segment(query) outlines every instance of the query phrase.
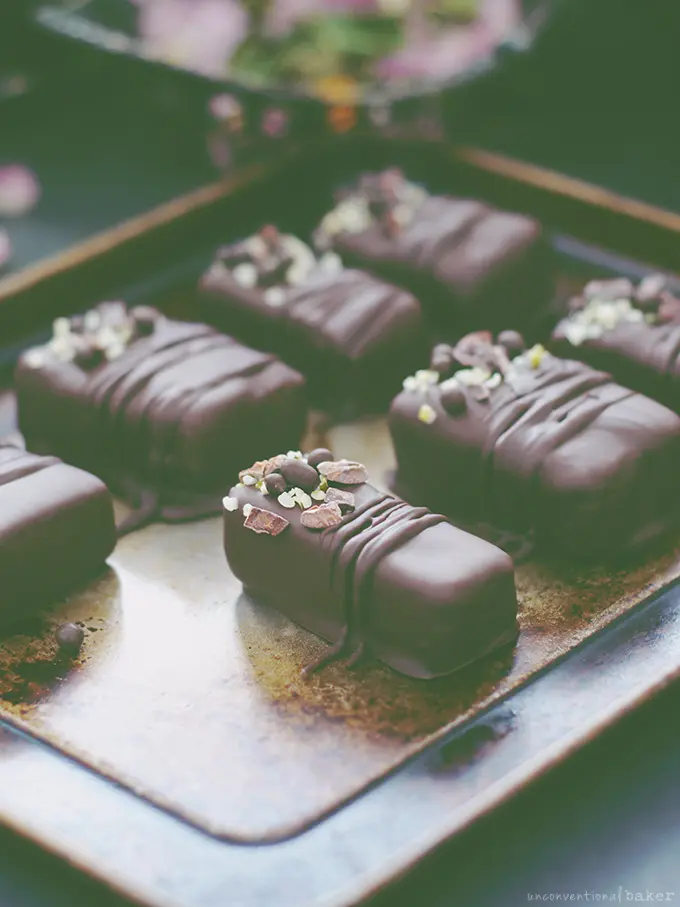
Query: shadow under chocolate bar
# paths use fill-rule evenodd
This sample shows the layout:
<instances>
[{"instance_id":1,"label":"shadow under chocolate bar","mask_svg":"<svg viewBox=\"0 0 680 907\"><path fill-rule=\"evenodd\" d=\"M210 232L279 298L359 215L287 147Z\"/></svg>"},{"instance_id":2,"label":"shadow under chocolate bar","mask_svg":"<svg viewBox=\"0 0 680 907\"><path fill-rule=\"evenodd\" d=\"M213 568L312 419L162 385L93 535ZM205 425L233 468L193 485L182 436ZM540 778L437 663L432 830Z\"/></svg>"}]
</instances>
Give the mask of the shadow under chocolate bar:
<instances>
[{"instance_id":1,"label":"shadow under chocolate bar","mask_svg":"<svg viewBox=\"0 0 680 907\"><path fill-rule=\"evenodd\" d=\"M464 338L449 354L447 369L445 347L438 348L431 364L439 367L421 371L405 381L405 390L392 402L389 423L398 463L395 487L410 502L435 506L468 525L483 521L499 528L533 533L536 545L561 557L610 558L638 551L677 524L676 494L679 488L680 418L661 404L615 383L611 376L579 362L558 359L538 345L511 358L506 348L482 333Z\"/></svg>"},{"instance_id":2,"label":"shadow under chocolate bar","mask_svg":"<svg viewBox=\"0 0 680 907\"><path fill-rule=\"evenodd\" d=\"M52 457L40 457L13 446L0 446L0 585L2 589L0 620L3 624L18 620L69 591L100 569L115 547L116 537L112 500L108 490L98 478Z\"/></svg>"},{"instance_id":3,"label":"shadow under chocolate bar","mask_svg":"<svg viewBox=\"0 0 680 907\"><path fill-rule=\"evenodd\" d=\"M271 356L248 348L205 325L173 321L144 306L128 311L123 303L105 303L83 316L57 320L51 344L24 352L15 372L19 425L29 448L57 455L102 477L114 491L140 509L126 529L159 516L168 519L185 519L215 511L231 473L244 458L251 459L275 442L284 448L297 445L304 430L307 408L303 376Z\"/></svg>"},{"instance_id":4,"label":"shadow under chocolate bar","mask_svg":"<svg viewBox=\"0 0 680 907\"><path fill-rule=\"evenodd\" d=\"M446 675L515 640L518 632L513 563L504 552L483 540L453 526L442 516L410 505L369 485L363 465L344 461L319 461L314 452L296 463L280 455L241 472L241 481L224 501L224 549L231 569L252 599L276 608L298 623L333 644L325 656L306 670L317 668L339 657L351 664L367 653L401 673L420 679Z\"/></svg>"},{"instance_id":5,"label":"shadow under chocolate bar","mask_svg":"<svg viewBox=\"0 0 680 907\"><path fill-rule=\"evenodd\" d=\"M347 266L363 268L396 285L408 288L421 302L427 317L451 341L476 328L500 330L514 326L524 331L554 296L554 255L538 221L522 214L500 211L478 201L447 196L429 196L424 189L406 181L400 171L390 170L375 174L366 174L342 195L338 205L324 217L314 237L319 248L332 248L339 253Z\"/></svg>"}]
</instances>

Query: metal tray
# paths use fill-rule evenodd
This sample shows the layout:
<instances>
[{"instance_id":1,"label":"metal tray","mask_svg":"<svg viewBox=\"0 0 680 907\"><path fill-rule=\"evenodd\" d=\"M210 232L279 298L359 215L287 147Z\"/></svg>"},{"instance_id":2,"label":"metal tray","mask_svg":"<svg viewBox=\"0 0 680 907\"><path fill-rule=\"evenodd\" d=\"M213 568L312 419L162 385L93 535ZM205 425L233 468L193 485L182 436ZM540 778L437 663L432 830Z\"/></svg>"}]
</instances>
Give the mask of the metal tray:
<instances>
[{"instance_id":1,"label":"metal tray","mask_svg":"<svg viewBox=\"0 0 680 907\"><path fill-rule=\"evenodd\" d=\"M680 673L680 596L673 584L680 576L680 535L641 563L587 570L531 561L517 568L522 630L518 646L445 680L418 683L371 663L350 672L338 665L302 682L298 669L324 645L280 616L247 600L223 560L219 519L182 526L152 526L121 541L100 580L5 636L0 647L1 747L0 814L5 821L145 904L208 907L234 902L245 905L348 905L364 898L440 842L477 818ZM436 189L472 193L542 215L551 230L561 263L561 288L592 273L644 274L645 267L582 240L611 240L624 250L635 234L643 255L660 224L578 198L582 185L560 193L560 178L532 171L517 179L525 165L432 144L354 140L299 152L186 205L176 220L138 222L126 257L102 243L100 262L119 255L118 287L106 286L106 272L92 259L64 274L77 289L67 299L72 310L115 289L131 300L154 299L189 317L193 310L193 282L217 244L268 219L304 233L324 208L331 185L359 168L395 162ZM327 440L338 452L364 460L378 479L393 465L382 419L332 426ZM72 667L56 659L52 628L65 619L82 621L88 632L84 653ZM66 311L63 297L49 298L51 278L12 297L28 306L39 290L47 304L37 310L35 330L47 311ZM576 238L564 234L580 216L588 227ZM668 237L655 251L675 251ZM12 419L11 395L0 410ZM596 236L603 221L617 228Z\"/></svg>"}]
</instances>

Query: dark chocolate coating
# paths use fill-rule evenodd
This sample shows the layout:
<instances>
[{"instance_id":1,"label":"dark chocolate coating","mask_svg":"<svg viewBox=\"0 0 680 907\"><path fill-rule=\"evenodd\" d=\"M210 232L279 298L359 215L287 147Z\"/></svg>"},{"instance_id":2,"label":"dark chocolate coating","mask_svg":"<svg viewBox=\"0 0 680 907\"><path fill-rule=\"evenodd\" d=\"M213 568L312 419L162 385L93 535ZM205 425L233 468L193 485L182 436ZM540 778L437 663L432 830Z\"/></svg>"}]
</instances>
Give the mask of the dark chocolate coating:
<instances>
[{"instance_id":1,"label":"dark chocolate coating","mask_svg":"<svg viewBox=\"0 0 680 907\"><path fill-rule=\"evenodd\" d=\"M604 557L632 552L668 530L676 522L676 498L680 482L680 418L661 404L618 385L609 376L580 363L547 356L538 369L525 369L490 392L487 400L478 400L474 388L465 387L466 406L460 415L448 415L441 404L439 385L424 392L403 392L392 402L389 423L398 463L396 490L414 503L436 503L444 512L466 523L484 522L503 530L534 531L537 543L567 557ZM437 415L429 426L418 419L418 411L426 401Z\"/></svg>"},{"instance_id":2,"label":"dark chocolate coating","mask_svg":"<svg viewBox=\"0 0 680 907\"><path fill-rule=\"evenodd\" d=\"M42 368L31 367L25 354L20 360L15 374L20 428L30 448L56 454L70 462L88 468L125 496L128 487L199 493L221 492L239 464L255 460L273 446L284 450L298 445L305 426L306 402L303 376L270 355L254 351L204 325L183 323L160 318L152 335L135 340L120 357L89 372L52 356Z\"/></svg>"},{"instance_id":3,"label":"dark chocolate coating","mask_svg":"<svg viewBox=\"0 0 680 907\"><path fill-rule=\"evenodd\" d=\"M275 353L309 378L311 395L316 403L333 410L351 405L355 411L384 411L399 386L404 369L415 368L426 352L420 305L411 294L357 270L348 269L332 275L317 271L302 285L281 287L286 302L276 307L265 303L265 287L244 288L237 283L229 271L218 273L210 271L201 279L202 316L211 323L248 343Z\"/></svg>"},{"instance_id":4,"label":"dark chocolate coating","mask_svg":"<svg viewBox=\"0 0 680 907\"><path fill-rule=\"evenodd\" d=\"M2 592L0 620L3 624L20 619L41 606L54 601L99 570L115 547L116 537L111 496L103 483L94 476L51 457L40 457L13 446L0 446L0 585Z\"/></svg>"},{"instance_id":5,"label":"dark chocolate coating","mask_svg":"<svg viewBox=\"0 0 680 907\"><path fill-rule=\"evenodd\" d=\"M551 347L557 355L574 357L594 367L608 371L621 383L654 398L680 414L680 323L650 324L644 321L638 322L621 321L614 327L607 330L598 338L586 339L579 345L571 345L565 334L565 322L559 322L552 335Z\"/></svg>"},{"instance_id":6,"label":"dark chocolate coating","mask_svg":"<svg viewBox=\"0 0 680 907\"><path fill-rule=\"evenodd\" d=\"M346 264L366 269L414 293L433 320L452 337L479 328L501 330L514 325L523 328L552 297L554 283L552 254L538 221L525 216L498 211L476 201L431 195L415 212L411 221L400 230L389 235L377 221L361 233L341 232L334 237L333 244Z\"/></svg>"},{"instance_id":7,"label":"dark chocolate coating","mask_svg":"<svg viewBox=\"0 0 680 907\"><path fill-rule=\"evenodd\" d=\"M335 526L315 533L300 523L300 509L285 509L274 499L247 487L235 487L229 493L239 501L239 510L224 513L224 544L229 565L252 598L277 608L304 627L331 642L345 641L345 656L361 647L399 672L418 678L430 678L450 673L515 639L517 606L512 561L496 547L451 525L444 517L408 505L393 496L380 493L368 483L353 487L357 508ZM290 525L278 536L260 535L244 527L243 504L266 508L290 521Z\"/></svg>"}]
</instances>

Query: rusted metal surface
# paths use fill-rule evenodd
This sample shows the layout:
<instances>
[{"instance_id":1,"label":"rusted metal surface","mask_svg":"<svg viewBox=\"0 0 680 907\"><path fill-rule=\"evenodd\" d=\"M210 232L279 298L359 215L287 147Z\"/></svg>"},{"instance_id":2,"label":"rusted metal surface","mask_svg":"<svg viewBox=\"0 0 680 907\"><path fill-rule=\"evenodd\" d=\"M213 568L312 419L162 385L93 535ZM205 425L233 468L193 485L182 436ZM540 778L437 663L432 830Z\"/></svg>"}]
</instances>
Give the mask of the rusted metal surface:
<instances>
[{"instance_id":1,"label":"rusted metal surface","mask_svg":"<svg viewBox=\"0 0 680 907\"><path fill-rule=\"evenodd\" d=\"M375 663L349 671L339 664L304 680L299 670L323 650L324 644L283 617L248 600L229 571L222 552L219 518L187 525L150 527L121 541L104 575L88 588L3 640L0 656L0 697L3 709L34 734L183 819L216 836L235 841L274 841L292 836L354 796L457 723L471 717L680 573L680 547L671 545L652 560L624 571L561 569L533 561L518 569L522 630L518 645L451 677L426 683L404 678ZM327 441L344 455L366 462L373 476L382 477L393 464L385 423L378 421L335 427ZM80 622L87 634L82 656L73 664L57 656L53 628L65 619Z\"/></svg>"}]
</instances>

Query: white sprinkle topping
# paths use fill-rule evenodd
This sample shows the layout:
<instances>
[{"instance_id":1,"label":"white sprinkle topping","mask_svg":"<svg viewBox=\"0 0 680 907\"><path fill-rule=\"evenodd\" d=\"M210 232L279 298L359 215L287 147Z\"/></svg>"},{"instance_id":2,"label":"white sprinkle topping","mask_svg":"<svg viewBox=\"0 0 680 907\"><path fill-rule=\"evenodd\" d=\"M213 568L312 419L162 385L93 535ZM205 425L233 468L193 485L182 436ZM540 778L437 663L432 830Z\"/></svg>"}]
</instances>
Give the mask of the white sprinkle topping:
<instances>
[{"instance_id":1,"label":"white sprinkle topping","mask_svg":"<svg viewBox=\"0 0 680 907\"><path fill-rule=\"evenodd\" d=\"M232 273L235 281L241 286L245 288L252 288L256 286L257 282L257 269L253 264L247 263L241 263L234 268Z\"/></svg>"},{"instance_id":2,"label":"white sprinkle topping","mask_svg":"<svg viewBox=\"0 0 680 907\"><path fill-rule=\"evenodd\" d=\"M428 404L424 404L420 406L418 413L418 419L425 424L432 424L436 420L437 416L436 411Z\"/></svg>"},{"instance_id":3,"label":"white sprinkle topping","mask_svg":"<svg viewBox=\"0 0 680 907\"><path fill-rule=\"evenodd\" d=\"M317 488L311 492L311 496L314 500L321 501L325 500L327 492L320 488Z\"/></svg>"},{"instance_id":4,"label":"white sprinkle topping","mask_svg":"<svg viewBox=\"0 0 680 907\"><path fill-rule=\"evenodd\" d=\"M254 486L257 482L256 478L250 475L245 474L242 479L243 484L247 486Z\"/></svg>"},{"instance_id":5,"label":"white sprinkle topping","mask_svg":"<svg viewBox=\"0 0 680 907\"><path fill-rule=\"evenodd\" d=\"M502 382L502 377L500 373L496 372L490 378L486 380L485 385L490 390L497 388Z\"/></svg>"},{"instance_id":6,"label":"white sprinkle topping","mask_svg":"<svg viewBox=\"0 0 680 907\"><path fill-rule=\"evenodd\" d=\"M565 319L562 328L565 337L572 345L577 346L590 339L598 339L607 331L614 329L621 322L639 323L646 319L644 314L634 306L630 299L624 298L605 300L598 298L592 298L585 307L574 312Z\"/></svg>"},{"instance_id":7,"label":"white sprinkle topping","mask_svg":"<svg viewBox=\"0 0 680 907\"><path fill-rule=\"evenodd\" d=\"M425 369L416 371L415 376L418 381L427 385L434 385L438 383L440 375L437 371Z\"/></svg>"},{"instance_id":8,"label":"white sprinkle topping","mask_svg":"<svg viewBox=\"0 0 680 907\"><path fill-rule=\"evenodd\" d=\"M53 322L53 334L54 338L68 338L71 333L70 323L68 318L60 317Z\"/></svg>"},{"instance_id":9,"label":"white sprinkle topping","mask_svg":"<svg viewBox=\"0 0 680 907\"><path fill-rule=\"evenodd\" d=\"M222 277L230 271L222 260L218 260L213 262L209 269L209 275L216 277Z\"/></svg>"},{"instance_id":10,"label":"white sprinkle topping","mask_svg":"<svg viewBox=\"0 0 680 907\"><path fill-rule=\"evenodd\" d=\"M327 252L320 258L319 265L324 272L331 275L339 274L343 269L343 264L340 256L333 252Z\"/></svg>"},{"instance_id":11,"label":"white sprinkle topping","mask_svg":"<svg viewBox=\"0 0 680 907\"><path fill-rule=\"evenodd\" d=\"M302 452L298 450L290 450L285 454L289 458L298 459L302 460L303 456Z\"/></svg>"},{"instance_id":12,"label":"white sprinkle topping","mask_svg":"<svg viewBox=\"0 0 680 907\"><path fill-rule=\"evenodd\" d=\"M23 357L23 361L29 368L38 369L42 368L46 363L47 359L46 354L44 349L40 347L36 347L27 351Z\"/></svg>"},{"instance_id":13,"label":"white sprinkle topping","mask_svg":"<svg viewBox=\"0 0 680 907\"><path fill-rule=\"evenodd\" d=\"M292 500L303 509L307 509L312 506L312 498L303 490L297 487L291 489L288 493Z\"/></svg>"},{"instance_id":14,"label":"white sprinkle topping","mask_svg":"<svg viewBox=\"0 0 680 907\"><path fill-rule=\"evenodd\" d=\"M275 286L267 289L264 294L264 300L266 304L272 307L280 307L285 303L286 297L285 291L280 287Z\"/></svg>"},{"instance_id":15,"label":"white sprinkle topping","mask_svg":"<svg viewBox=\"0 0 680 907\"><path fill-rule=\"evenodd\" d=\"M68 337L57 337L50 342L49 347L54 356L61 361L72 361L75 356L75 349Z\"/></svg>"},{"instance_id":16,"label":"white sprinkle topping","mask_svg":"<svg viewBox=\"0 0 680 907\"><path fill-rule=\"evenodd\" d=\"M279 504L286 508L290 509L295 507L295 500L291 496L289 492L285 492L280 494L277 499Z\"/></svg>"},{"instance_id":17,"label":"white sprinkle topping","mask_svg":"<svg viewBox=\"0 0 680 907\"><path fill-rule=\"evenodd\" d=\"M243 514L246 518L249 516L253 509L253 505L249 503L245 503L243 507Z\"/></svg>"},{"instance_id":18,"label":"white sprinkle topping","mask_svg":"<svg viewBox=\"0 0 680 907\"><path fill-rule=\"evenodd\" d=\"M233 512L238 509L238 502L236 498L231 496L225 496L222 501L224 507L226 511Z\"/></svg>"},{"instance_id":19,"label":"white sprinkle topping","mask_svg":"<svg viewBox=\"0 0 680 907\"><path fill-rule=\"evenodd\" d=\"M120 357L125 352L126 348L124 343L119 341L120 342L110 343L104 348L104 354L107 361L112 361Z\"/></svg>"},{"instance_id":20,"label":"white sprinkle topping","mask_svg":"<svg viewBox=\"0 0 680 907\"><path fill-rule=\"evenodd\" d=\"M366 199L359 195L355 195L343 200L330 212L325 216L321 224L321 231L330 237L342 232L361 233L371 226L371 216Z\"/></svg>"},{"instance_id":21,"label":"white sprinkle topping","mask_svg":"<svg viewBox=\"0 0 680 907\"><path fill-rule=\"evenodd\" d=\"M292 257L293 261L286 274L286 282L290 285L295 286L304 283L317 266L317 261L313 251L307 244L293 235L286 234L281 237L281 247Z\"/></svg>"},{"instance_id":22,"label":"white sprinkle topping","mask_svg":"<svg viewBox=\"0 0 680 907\"><path fill-rule=\"evenodd\" d=\"M491 373L486 369L475 366L475 367L460 370L455 373L456 378L459 383L468 386L474 386L483 384L491 377Z\"/></svg>"},{"instance_id":23,"label":"white sprinkle topping","mask_svg":"<svg viewBox=\"0 0 680 907\"><path fill-rule=\"evenodd\" d=\"M84 317L84 326L86 331L94 333L101 327L101 316L99 312L95 310L89 310Z\"/></svg>"},{"instance_id":24,"label":"white sprinkle topping","mask_svg":"<svg viewBox=\"0 0 680 907\"><path fill-rule=\"evenodd\" d=\"M425 393L431 387L435 386L439 381L440 376L437 371L426 369L417 370L416 375L407 377L403 382L403 386L406 391L413 392L418 392Z\"/></svg>"},{"instance_id":25,"label":"white sprinkle topping","mask_svg":"<svg viewBox=\"0 0 680 907\"><path fill-rule=\"evenodd\" d=\"M249 255L257 259L265 258L268 254L268 249L266 244L260 236L254 235L245 241L245 248Z\"/></svg>"},{"instance_id":26,"label":"white sprinkle topping","mask_svg":"<svg viewBox=\"0 0 680 907\"><path fill-rule=\"evenodd\" d=\"M446 391L455 387L459 387L459 383L455 375L454 377L449 378L440 384L439 387L440 391Z\"/></svg>"},{"instance_id":27,"label":"white sprinkle topping","mask_svg":"<svg viewBox=\"0 0 680 907\"><path fill-rule=\"evenodd\" d=\"M395 222L400 226L405 226L412 220L414 212L412 208L405 204L397 204L392 211L392 216Z\"/></svg>"}]
</instances>

